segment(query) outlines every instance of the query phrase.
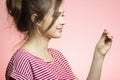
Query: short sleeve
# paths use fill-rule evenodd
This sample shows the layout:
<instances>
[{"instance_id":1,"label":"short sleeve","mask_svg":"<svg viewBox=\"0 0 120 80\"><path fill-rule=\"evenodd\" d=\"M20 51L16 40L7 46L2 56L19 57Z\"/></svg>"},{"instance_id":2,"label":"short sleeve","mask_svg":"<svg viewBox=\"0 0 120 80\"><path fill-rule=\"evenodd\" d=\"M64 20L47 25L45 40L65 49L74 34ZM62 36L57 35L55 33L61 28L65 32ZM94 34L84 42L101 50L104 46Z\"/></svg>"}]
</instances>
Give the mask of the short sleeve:
<instances>
[{"instance_id":1,"label":"short sleeve","mask_svg":"<svg viewBox=\"0 0 120 80\"><path fill-rule=\"evenodd\" d=\"M16 80L29 80L26 76L17 72L14 72L14 71L10 74L9 78L13 78L13 80L15 79Z\"/></svg>"},{"instance_id":2,"label":"short sleeve","mask_svg":"<svg viewBox=\"0 0 120 80\"><path fill-rule=\"evenodd\" d=\"M9 80L11 80L9 78L11 77L16 80L33 80L33 75L32 70L29 59L30 57L21 53L22 54L18 54L14 56L13 56L8 65L7 69L6 73L7 71L6 75L6 79Z\"/></svg>"}]
</instances>

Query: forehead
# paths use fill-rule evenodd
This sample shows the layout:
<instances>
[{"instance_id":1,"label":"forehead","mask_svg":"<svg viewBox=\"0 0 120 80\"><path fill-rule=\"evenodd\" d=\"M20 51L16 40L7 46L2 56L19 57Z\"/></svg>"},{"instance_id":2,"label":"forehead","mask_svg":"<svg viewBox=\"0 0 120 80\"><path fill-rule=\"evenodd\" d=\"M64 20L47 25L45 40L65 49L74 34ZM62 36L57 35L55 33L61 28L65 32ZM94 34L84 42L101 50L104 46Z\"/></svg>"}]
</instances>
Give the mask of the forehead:
<instances>
[{"instance_id":1,"label":"forehead","mask_svg":"<svg viewBox=\"0 0 120 80\"><path fill-rule=\"evenodd\" d=\"M63 5L62 3L59 7L58 12L63 13L64 13L64 10ZM54 13L54 8L51 8L47 14L46 13L47 16L55 14Z\"/></svg>"},{"instance_id":2,"label":"forehead","mask_svg":"<svg viewBox=\"0 0 120 80\"><path fill-rule=\"evenodd\" d=\"M59 8L59 12L64 12L64 8L62 3Z\"/></svg>"}]
</instances>

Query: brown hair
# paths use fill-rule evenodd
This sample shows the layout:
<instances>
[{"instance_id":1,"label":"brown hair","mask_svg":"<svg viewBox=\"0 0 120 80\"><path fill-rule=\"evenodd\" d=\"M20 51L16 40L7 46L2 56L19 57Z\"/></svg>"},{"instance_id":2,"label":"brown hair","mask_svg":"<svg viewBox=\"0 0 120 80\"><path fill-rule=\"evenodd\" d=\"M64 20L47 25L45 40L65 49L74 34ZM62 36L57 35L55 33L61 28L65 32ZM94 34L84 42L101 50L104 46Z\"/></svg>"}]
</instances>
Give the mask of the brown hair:
<instances>
[{"instance_id":1,"label":"brown hair","mask_svg":"<svg viewBox=\"0 0 120 80\"><path fill-rule=\"evenodd\" d=\"M34 25L36 24L32 22L31 19L32 14L37 14L37 19L36 17L35 22L42 21L45 16L45 14L49 13L48 12L53 6L54 4L54 7L53 20L49 26L46 31L48 31L54 23L59 15L58 12L60 6L62 2L62 0L6 0L7 9L9 14L12 16L13 16L14 21L18 30L18 31L23 32L27 32L28 36L32 34L32 33L35 29Z\"/></svg>"}]
</instances>

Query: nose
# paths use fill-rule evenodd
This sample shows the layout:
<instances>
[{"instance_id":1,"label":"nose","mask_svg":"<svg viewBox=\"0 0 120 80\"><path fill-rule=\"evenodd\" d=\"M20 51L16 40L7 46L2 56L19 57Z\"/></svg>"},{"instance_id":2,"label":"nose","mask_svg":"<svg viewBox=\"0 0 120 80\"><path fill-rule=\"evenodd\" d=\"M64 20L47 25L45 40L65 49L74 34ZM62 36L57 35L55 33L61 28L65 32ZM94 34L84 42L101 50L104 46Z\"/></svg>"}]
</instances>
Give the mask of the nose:
<instances>
[{"instance_id":1,"label":"nose","mask_svg":"<svg viewBox=\"0 0 120 80\"><path fill-rule=\"evenodd\" d=\"M61 20L60 24L62 25L65 25L64 19L62 17Z\"/></svg>"}]
</instances>

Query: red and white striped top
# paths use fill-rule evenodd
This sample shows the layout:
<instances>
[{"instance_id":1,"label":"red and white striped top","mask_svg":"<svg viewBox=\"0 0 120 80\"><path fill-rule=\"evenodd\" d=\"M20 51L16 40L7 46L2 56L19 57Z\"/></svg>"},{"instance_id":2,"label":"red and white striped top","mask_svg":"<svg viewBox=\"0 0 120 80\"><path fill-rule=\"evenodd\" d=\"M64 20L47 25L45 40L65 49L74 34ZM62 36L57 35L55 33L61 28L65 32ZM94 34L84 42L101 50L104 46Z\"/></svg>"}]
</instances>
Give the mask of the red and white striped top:
<instances>
[{"instance_id":1,"label":"red and white striped top","mask_svg":"<svg viewBox=\"0 0 120 80\"><path fill-rule=\"evenodd\" d=\"M51 47L49 50L51 54L52 55L54 60L51 62L46 62L39 58L31 54L25 50L21 49L17 50L15 54L12 57L7 67L6 72L6 80L9 80L10 76L11 77L16 80L44 80L42 79L46 80L51 79L51 80L55 79L74 80L75 78L75 77L71 69L71 68L68 63L64 56L59 51L55 49L51 49Z\"/></svg>"}]
</instances>

